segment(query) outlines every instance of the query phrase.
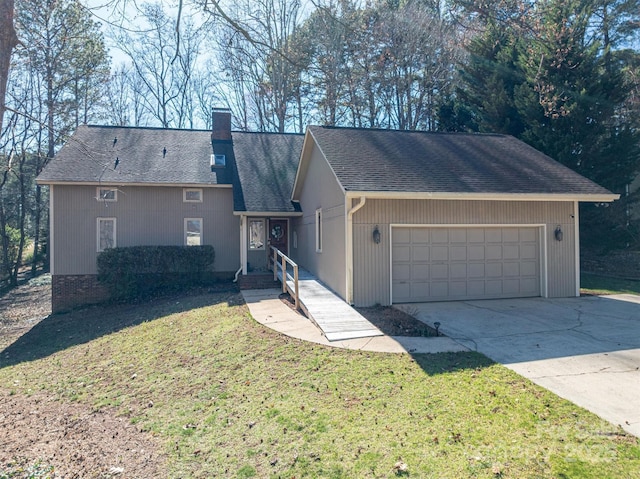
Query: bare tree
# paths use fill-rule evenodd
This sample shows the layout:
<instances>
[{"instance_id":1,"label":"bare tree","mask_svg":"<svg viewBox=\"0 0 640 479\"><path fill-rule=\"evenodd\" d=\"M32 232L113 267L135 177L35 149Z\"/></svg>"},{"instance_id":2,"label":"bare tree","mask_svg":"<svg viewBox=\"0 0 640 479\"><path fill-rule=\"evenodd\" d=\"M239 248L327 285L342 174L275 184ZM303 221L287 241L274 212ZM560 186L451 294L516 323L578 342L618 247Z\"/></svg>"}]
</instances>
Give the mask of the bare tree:
<instances>
[{"instance_id":1,"label":"bare tree","mask_svg":"<svg viewBox=\"0 0 640 479\"><path fill-rule=\"evenodd\" d=\"M1 0L0 3L0 127L2 127L4 118L6 90L8 80L11 61L11 55L13 50L18 44L18 38L14 26L14 0Z\"/></svg>"}]
</instances>

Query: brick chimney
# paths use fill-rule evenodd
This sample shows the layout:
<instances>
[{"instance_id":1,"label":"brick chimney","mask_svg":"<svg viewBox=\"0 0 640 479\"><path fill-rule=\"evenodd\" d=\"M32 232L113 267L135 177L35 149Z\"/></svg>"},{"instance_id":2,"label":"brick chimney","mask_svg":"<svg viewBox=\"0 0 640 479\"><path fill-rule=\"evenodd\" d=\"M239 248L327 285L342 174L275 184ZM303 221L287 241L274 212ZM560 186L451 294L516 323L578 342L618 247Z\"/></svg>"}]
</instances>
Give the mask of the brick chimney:
<instances>
[{"instance_id":1,"label":"brick chimney","mask_svg":"<svg viewBox=\"0 0 640 479\"><path fill-rule=\"evenodd\" d=\"M232 140L231 133L231 111L227 108L213 108L212 115L212 133L211 137L213 142L221 141L225 142L229 142Z\"/></svg>"}]
</instances>

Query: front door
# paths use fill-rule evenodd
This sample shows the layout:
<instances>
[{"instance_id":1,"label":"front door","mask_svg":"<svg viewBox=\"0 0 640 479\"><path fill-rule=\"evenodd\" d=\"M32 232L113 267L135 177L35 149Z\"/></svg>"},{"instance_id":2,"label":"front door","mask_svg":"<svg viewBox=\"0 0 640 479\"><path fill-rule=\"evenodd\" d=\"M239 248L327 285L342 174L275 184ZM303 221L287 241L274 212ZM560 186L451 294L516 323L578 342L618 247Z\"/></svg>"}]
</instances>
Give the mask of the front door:
<instances>
[{"instance_id":1,"label":"front door","mask_svg":"<svg viewBox=\"0 0 640 479\"><path fill-rule=\"evenodd\" d=\"M277 248L286 255L288 255L288 219L270 219L269 224L269 245Z\"/></svg>"}]
</instances>

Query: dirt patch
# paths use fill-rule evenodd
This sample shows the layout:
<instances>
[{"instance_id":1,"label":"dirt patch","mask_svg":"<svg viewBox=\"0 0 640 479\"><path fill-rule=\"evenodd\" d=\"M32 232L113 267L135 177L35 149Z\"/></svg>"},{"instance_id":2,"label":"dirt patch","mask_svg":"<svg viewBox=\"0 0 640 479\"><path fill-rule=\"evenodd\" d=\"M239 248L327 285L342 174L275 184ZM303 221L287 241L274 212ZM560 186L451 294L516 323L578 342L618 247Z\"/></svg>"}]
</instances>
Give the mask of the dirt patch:
<instances>
[{"instance_id":1,"label":"dirt patch","mask_svg":"<svg viewBox=\"0 0 640 479\"><path fill-rule=\"evenodd\" d=\"M64 404L43 395L27 397L16 395L2 395L0 399L0 477L98 478L124 477L136 478L163 477L165 460L158 446L149 434L141 432L125 418L120 418L106 412L95 412L79 404ZM32 475L26 476L18 475L18 471L31 469Z\"/></svg>"},{"instance_id":2,"label":"dirt patch","mask_svg":"<svg viewBox=\"0 0 640 479\"><path fill-rule=\"evenodd\" d=\"M165 460L160 447L150 434L141 432L125 418L117 417L106 410L98 412L78 403L63 403L41 393L27 397L0 389L0 477L16 478L107 478L118 477L135 478L166 477ZM51 291L50 278L41 276L6 292L0 299L0 356L12 344L51 314Z\"/></svg>"},{"instance_id":3,"label":"dirt patch","mask_svg":"<svg viewBox=\"0 0 640 479\"><path fill-rule=\"evenodd\" d=\"M375 306L373 307L360 307L355 309L385 334L391 336L400 336L423 337L436 336L436 330L405 312L390 306Z\"/></svg>"},{"instance_id":4,"label":"dirt patch","mask_svg":"<svg viewBox=\"0 0 640 479\"><path fill-rule=\"evenodd\" d=\"M0 351L6 347L51 313L51 283L50 276L43 275L8 291L0 297Z\"/></svg>"}]
</instances>

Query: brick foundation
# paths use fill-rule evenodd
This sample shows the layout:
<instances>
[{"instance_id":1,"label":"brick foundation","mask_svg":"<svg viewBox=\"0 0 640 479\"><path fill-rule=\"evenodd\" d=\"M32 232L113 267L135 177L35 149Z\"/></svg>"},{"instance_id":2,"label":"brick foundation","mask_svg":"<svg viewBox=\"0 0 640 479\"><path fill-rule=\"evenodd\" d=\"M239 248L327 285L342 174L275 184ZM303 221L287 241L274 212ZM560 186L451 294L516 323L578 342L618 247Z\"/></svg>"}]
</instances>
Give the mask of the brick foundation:
<instances>
[{"instance_id":1,"label":"brick foundation","mask_svg":"<svg viewBox=\"0 0 640 479\"><path fill-rule=\"evenodd\" d=\"M52 275L52 312L56 313L70 310L77 307L85 305L98 303L106 301L109 297L106 287L98 282L96 275Z\"/></svg>"},{"instance_id":2,"label":"brick foundation","mask_svg":"<svg viewBox=\"0 0 640 479\"><path fill-rule=\"evenodd\" d=\"M238 278L238 284L240 289L245 290L254 289L258 289L281 288L281 284L280 281L274 281L273 277L273 273L268 273L266 274L258 274L240 275Z\"/></svg>"}]
</instances>

